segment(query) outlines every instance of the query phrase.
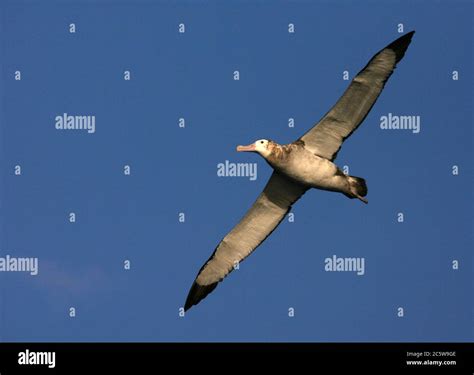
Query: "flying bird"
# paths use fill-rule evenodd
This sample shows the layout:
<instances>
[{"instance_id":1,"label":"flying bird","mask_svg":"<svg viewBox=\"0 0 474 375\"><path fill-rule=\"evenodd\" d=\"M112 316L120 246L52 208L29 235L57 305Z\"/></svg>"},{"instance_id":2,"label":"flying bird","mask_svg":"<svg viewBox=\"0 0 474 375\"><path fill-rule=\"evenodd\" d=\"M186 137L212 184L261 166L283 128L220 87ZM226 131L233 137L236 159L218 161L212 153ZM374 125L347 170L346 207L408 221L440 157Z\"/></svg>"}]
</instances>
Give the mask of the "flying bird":
<instances>
[{"instance_id":1,"label":"flying bird","mask_svg":"<svg viewBox=\"0 0 474 375\"><path fill-rule=\"evenodd\" d=\"M342 96L324 117L306 133L293 143L281 145L271 140L261 139L247 146L237 146L237 152L254 152L263 157L274 170L263 191L242 219L221 241L209 259L201 268L189 292L184 307L185 311L197 304L216 288L218 284L233 270L235 264L250 255L275 229L290 210L293 204L310 188L339 192L352 199L357 199L367 204L367 187L364 178L345 175L334 161L342 144L361 124L373 106L399 61L403 58L414 34L414 30L402 36L377 53L352 81Z\"/></svg>"}]
</instances>

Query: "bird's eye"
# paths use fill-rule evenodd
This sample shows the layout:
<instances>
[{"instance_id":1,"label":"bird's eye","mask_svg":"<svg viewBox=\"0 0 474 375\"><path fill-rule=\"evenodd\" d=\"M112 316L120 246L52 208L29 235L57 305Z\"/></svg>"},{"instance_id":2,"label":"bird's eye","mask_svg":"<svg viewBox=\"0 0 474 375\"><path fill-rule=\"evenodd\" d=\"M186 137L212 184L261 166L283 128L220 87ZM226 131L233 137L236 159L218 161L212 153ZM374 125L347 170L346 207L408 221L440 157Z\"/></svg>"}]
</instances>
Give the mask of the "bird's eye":
<instances>
[{"instance_id":1,"label":"bird's eye","mask_svg":"<svg viewBox=\"0 0 474 375\"><path fill-rule=\"evenodd\" d=\"M264 141L261 141L261 144L264 144Z\"/></svg>"}]
</instances>

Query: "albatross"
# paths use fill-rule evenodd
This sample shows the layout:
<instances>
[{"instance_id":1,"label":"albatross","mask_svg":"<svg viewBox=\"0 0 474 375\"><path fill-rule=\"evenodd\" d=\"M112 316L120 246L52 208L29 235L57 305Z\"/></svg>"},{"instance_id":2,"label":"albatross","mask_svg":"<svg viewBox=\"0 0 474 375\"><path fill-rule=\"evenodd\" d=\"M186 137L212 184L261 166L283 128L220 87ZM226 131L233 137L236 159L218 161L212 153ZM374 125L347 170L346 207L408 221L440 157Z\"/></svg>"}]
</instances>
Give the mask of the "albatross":
<instances>
[{"instance_id":1,"label":"albatross","mask_svg":"<svg viewBox=\"0 0 474 375\"><path fill-rule=\"evenodd\" d=\"M287 145L281 145L271 140L261 139L247 146L238 146L237 151L259 153L274 170L263 191L241 220L221 241L211 256L199 271L187 297L184 307L185 311L197 304L216 288L218 284L234 269L234 265L246 258L273 232L290 210L293 204L308 190L312 188L342 193L349 198L359 200L366 204L367 187L364 178L344 174L334 161L342 144L361 124L373 106L399 61L403 58L414 34L414 30L402 36L374 55L365 67L357 74L341 97L323 118L299 139Z\"/></svg>"}]
</instances>

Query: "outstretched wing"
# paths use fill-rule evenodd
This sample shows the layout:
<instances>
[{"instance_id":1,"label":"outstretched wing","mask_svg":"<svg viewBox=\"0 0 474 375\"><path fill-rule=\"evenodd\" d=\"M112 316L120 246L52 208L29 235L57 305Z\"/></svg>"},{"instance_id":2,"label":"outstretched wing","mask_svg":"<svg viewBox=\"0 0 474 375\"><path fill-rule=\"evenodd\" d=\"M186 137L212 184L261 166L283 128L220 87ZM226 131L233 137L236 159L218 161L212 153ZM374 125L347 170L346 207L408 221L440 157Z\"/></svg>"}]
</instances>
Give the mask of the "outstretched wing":
<instances>
[{"instance_id":1,"label":"outstretched wing","mask_svg":"<svg viewBox=\"0 0 474 375\"><path fill-rule=\"evenodd\" d=\"M375 55L363 70L358 73L342 96L330 111L312 128L300 138L305 143L305 147L315 154L331 160L335 159L342 144L358 127L368 114L383 89L384 85L394 70L397 64L403 57L411 41L414 31L399 38Z\"/></svg>"},{"instance_id":2,"label":"outstretched wing","mask_svg":"<svg viewBox=\"0 0 474 375\"><path fill-rule=\"evenodd\" d=\"M203 266L199 272L189 292L185 305L185 310L197 304L216 288L217 284L221 281L232 271L235 264L243 260L265 240L279 224L291 208L292 204L304 194L308 188L283 176L275 171L262 192L243 218L224 238L219 244L210 258Z\"/></svg>"}]
</instances>

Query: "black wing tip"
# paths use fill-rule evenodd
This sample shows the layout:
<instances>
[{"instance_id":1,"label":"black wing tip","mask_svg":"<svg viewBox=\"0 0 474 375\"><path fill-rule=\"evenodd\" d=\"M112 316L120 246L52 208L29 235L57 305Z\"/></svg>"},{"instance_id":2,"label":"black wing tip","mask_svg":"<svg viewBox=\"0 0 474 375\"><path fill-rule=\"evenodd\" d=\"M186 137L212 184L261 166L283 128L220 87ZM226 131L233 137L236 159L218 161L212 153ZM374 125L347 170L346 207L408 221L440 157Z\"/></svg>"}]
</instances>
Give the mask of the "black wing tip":
<instances>
[{"instance_id":1,"label":"black wing tip","mask_svg":"<svg viewBox=\"0 0 474 375\"><path fill-rule=\"evenodd\" d=\"M391 50L395 52L396 56L396 61L399 62L403 57L407 49L411 42L412 38L415 33L415 29L403 35L397 39L389 45L386 48Z\"/></svg>"},{"instance_id":2,"label":"black wing tip","mask_svg":"<svg viewBox=\"0 0 474 375\"><path fill-rule=\"evenodd\" d=\"M202 300L217 287L218 282L208 285L200 285L195 281L192 286L187 297L184 308L185 313L193 306L198 304Z\"/></svg>"}]
</instances>

